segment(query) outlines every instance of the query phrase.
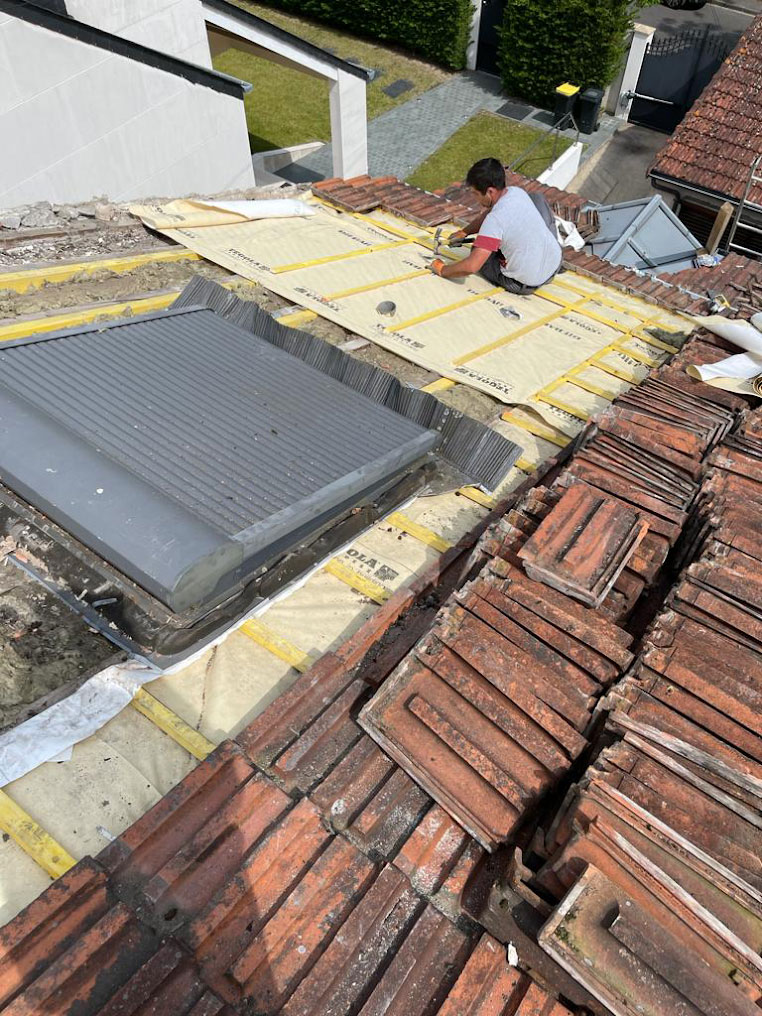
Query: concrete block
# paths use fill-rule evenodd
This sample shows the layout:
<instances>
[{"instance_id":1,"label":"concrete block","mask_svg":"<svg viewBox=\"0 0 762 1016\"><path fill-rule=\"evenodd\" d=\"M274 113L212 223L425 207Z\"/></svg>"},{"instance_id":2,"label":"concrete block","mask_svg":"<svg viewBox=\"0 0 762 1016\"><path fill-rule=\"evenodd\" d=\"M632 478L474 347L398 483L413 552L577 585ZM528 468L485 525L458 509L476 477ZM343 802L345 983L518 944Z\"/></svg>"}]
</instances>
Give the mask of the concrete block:
<instances>
[{"instance_id":1,"label":"concrete block","mask_svg":"<svg viewBox=\"0 0 762 1016\"><path fill-rule=\"evenodd\" d=\"M3 213L0 213L0 228L15 230L19 228L22 220L22 216L15 212L7 212Z\"/></svg>"}]
</instances>

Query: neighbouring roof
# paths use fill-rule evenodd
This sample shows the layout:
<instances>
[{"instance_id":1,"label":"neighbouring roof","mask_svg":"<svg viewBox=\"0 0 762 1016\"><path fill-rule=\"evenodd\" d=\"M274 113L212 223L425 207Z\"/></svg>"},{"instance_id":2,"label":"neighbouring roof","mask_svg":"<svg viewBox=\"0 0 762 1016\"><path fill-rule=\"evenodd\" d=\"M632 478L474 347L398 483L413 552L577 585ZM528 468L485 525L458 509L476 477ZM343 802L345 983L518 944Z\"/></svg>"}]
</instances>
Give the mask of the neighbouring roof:
<instances>
[{"instance_id":1,"label":"neighbouring roof","mask_svg":"<svg viewBox=\"0 0 762 1016\"><path fill-rule=\"evenodd\" d=\"M668 273L694 267L694 258L702 245L668 207L660 195L634 200L595 208L600 224L599 232L588 239L585 249L609 262L656 274Z\"/></svg>"},{"instance_id":2,"label":"neighbouring roof","mask_svg":"<svg viewBox=\"0 0 762 1016\"><path fill-rule=\"evenodd\" d=\"M650 170L650 174L673 179L724 197L742 198L753 159L762 152L762 16L758 16L751 24L712 81L675 131L671 139L658 155ZM762 186L752 187L748 200L762 207Z\"/></svg>"},{"instance_id":3,"label":"neighbouring roof","mask_svg":"<svg viewBox=\"0 0 762 1016\"><path fill-rule=\"evenodd\" d=\"M0 12L103 50L131 59L190 81L242 99L244 95L251 87L248 83L222 73L198 65L73 19L64 12L61 5L41 0L0 0Z\"/></svg>"}]
</instances>

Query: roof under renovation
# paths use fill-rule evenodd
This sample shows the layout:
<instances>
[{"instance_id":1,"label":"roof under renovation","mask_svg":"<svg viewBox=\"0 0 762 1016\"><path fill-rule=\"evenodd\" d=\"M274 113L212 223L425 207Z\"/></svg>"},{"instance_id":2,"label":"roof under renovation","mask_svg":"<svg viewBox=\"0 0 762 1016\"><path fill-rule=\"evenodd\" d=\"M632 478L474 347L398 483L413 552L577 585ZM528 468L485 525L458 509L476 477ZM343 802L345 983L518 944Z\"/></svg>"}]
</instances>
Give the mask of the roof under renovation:
<instances>
[{"instance_id":1,"label":"roof under renovation","mask_svg":"<svg viewBox=\"0 0 762 1016\"><path fill-rule=\"evenodd\" d=\"M760 679L762 671L762 418L757 399L694 381L686 367L717 362L738 349L686 316L710 312L706 288L724 289L734 317L759 310L752 282L733 290L731 269L693 269L696 288L610 263L594 254L569 252L557 286L511 305L478 286L467 293L421 272L421 255L434 246L434 225L468 217L466 192L429 196L393 181L329 181L333 209L305 221L278 220L279 241L302 256L267 250L266 223L235 223L238 278L218 253L212 224L203 250L192 228L171 253L186 274L148 298L140 288L131 302L149 318L88 328L87 315L117 313L105 305L64 309L79 322L61 334L61 313L0 324L5 386L33 423L46 415L106 464L231 541L260 508L262 483L221 496L247 437L276 429L247 459L279 496L320 497L329 479L390 454L403 470L436 452L439 479L473 447L486 476L498 447L468 420L523 451L491 493L464 475L373 520L307 577L182 666L163 671L116 662L101 685L86 681L68 693L65 723L47 727L44 709L0 737L0 916L0 1013L64 1016L145 1012L376 1016L752 1016L762 1001ZM420 346L465 308L497 326L495 372L519 369L527 335L577 361L538 356L521 406L464 374L435 372ZM24 543L13 528L8 566L34 572L40 544ZM172 490L154 471L172 449L187 446ZM582 199L555 191L553 202L586 230ZM293 449L302 452L311 469L276 483ZM9 291L20 293L46 269L8 274ZM400 322L374 311L395 293L405 312ZM105 719L93 719L116 689L123 697ZM69 381L58 400L46 379L64 372ZM107 418L92 396L103 388L116 412ZM273 416L251 403L251 389L272 401ZM115 386L114 371L131 365L131 385ZM208 272L214 283L195 281L177 298L188 275ZM308 249L317 235L335 245L322 255ZM50 375L40 352L61 349ZM415 321L408 305L421 291L424 307ZM214 496L201 497L203 477L215 477ZM464 419L460 433L449 431L450 411ZM52 742L64 726L79 735ZM182 424L165 429L170 408ZM14 343L25 326L36 338ZM391 346L408 336L407 354Z\"/></svg>"}]
</instances>

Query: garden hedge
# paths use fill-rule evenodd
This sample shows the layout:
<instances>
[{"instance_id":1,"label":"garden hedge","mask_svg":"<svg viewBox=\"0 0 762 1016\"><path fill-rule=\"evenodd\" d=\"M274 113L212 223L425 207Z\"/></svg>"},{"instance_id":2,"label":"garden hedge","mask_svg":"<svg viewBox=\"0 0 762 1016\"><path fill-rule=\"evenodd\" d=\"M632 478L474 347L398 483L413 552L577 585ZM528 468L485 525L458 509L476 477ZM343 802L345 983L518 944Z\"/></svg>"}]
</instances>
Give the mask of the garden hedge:
<instances>
[{"instance_id":1,"label":"garden hedge","mask_svg":"<svg viewBox=\"0 0 762 1016\"><path fill-rule=\"evenodd\" d=\"M472 15L472 0L266 0L269 6L321 21L376 40L396 45L449 68L459 69L464 67Z\"/></svg>"},{"instance_id":2,"label":"garden hedge","mask_svg":"<svg viewBox=\"0 0 762 1016\"><path fill-rule=\"evenodd\" d=\"M612 80L624 59L627 35L635 11L654 2L654 0L578 0L506 0L499 50L499 59L502 79L508 93L547 107L553 104L555 87L564 82L573 82L583 90L588 87L605 88Z\"/></svg>"}]
</instances>

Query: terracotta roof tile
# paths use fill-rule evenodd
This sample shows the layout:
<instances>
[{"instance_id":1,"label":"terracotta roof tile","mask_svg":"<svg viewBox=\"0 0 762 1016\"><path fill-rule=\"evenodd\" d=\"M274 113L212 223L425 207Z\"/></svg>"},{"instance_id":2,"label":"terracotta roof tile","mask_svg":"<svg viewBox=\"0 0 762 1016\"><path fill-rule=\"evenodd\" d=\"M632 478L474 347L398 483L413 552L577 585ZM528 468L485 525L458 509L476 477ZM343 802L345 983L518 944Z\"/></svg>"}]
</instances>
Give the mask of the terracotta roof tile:
<instances>
[{"instance_id":1,"label":"terracotta roof tile","mask_svg":"<svg viewBox=\"0 0 762 1016\"><path fill-rule=\"evenodd\" d=\"M518 552L528 575L591 606L599 606L605 598L648 532L648 523L643 521L635 510L605 497L582 485L577 485L566 492Z\"/></svg>"},{"instance_id":2,"label":"terracotta roof tile","mask_svg":"<svg viewBox=\"0 0 762 1016\"><path fill-rule=\"evenodd\" d=\"M160 942L150 929L141 924L129 907L117 901L102 869L91 858L85 858L52 885L47 891L0 931L0 1007L4 1013L45 1013L51 1016L67 1016L71 1011L93 1016L114 997L157 951Z\"/></svg>"},{"instance_id":3,"label":"terracotta roof tile","mask_svg":"<svg viewBox=\"0 0 762 1016\"><path fill-rule=\"evenodd\" d=\"M458 596L458 603L444 607L431 634L423 639L360 715L360 722L392 757L490 851L511 837L537 802L567 770L586 745L582 731L586 728L601 681L613 681L620 671L614 660L625 667L631 658L625 647L629 638L593 612L523 577L520 572L499 562Z\"/></svg>"},{"instance_id":4,"label":"terracotta roof tile","mask_svg":"<svg viewBox=\"0 0 762 1016\"><path fill-rule=\"evenodd\" d=\"M753 158L762 153L762 17L758 16L749 26L735 48L654 161L651 171L734 198L743 196ZM755 185L749 196L753 203L762 204L762 185Z\"/></svg>"},{"instance_id":5,"label":"terracotta roof tile","mask_svg":"<svg viewBox=\"0 0 762 1016\"><path fill-rule=\"evenodd\" d=\"M231 742L224 743L141 818L102 852L99 859L110 874L119 896L136 907L145 920L161 931L170 931L195 914L226 882L239 867L243 859L277 818L284 813L291 803L286 795L263 777L249 764L241 750Z\"/></svg>"}]
</instances>

